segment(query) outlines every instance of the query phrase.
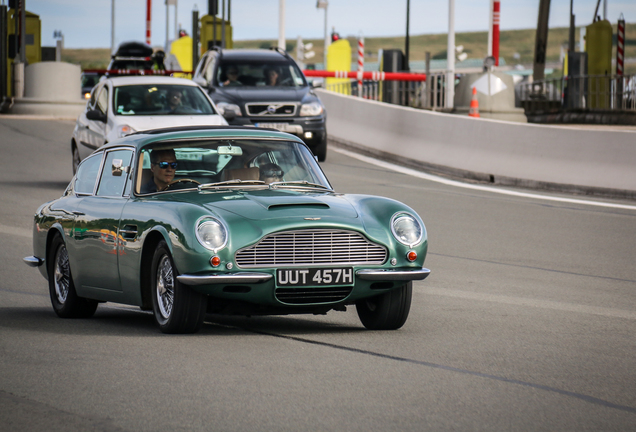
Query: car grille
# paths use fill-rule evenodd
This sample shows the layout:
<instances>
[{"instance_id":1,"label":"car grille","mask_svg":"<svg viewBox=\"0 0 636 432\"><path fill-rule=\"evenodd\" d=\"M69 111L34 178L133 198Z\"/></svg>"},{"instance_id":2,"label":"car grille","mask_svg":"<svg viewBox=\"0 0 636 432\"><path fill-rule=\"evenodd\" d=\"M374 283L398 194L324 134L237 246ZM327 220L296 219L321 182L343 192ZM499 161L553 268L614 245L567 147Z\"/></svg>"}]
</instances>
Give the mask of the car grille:
<instances>
[{"instance_id":1,"label":"car grille","mask_svg":"<svg viewBox=\"0 0 636 432\"><path fill-rule=\"evenodd\" d=\"M274 102L270 103L250 103L246 104L246 110L249 116L264 116L268 117L285 116L294 116L297 108L297 104L292 102Z\"/></svg>"},{"instance_id":2,"label":"car grille","mask_svg":"<svg viewBox=\"0 0 636 432\"><path fill-rule=\"evenodd\" d=\"M387 251L385 247L371 242L359 233L351 231L337 230L298 230L275 233L267 236L254 245L238 250L235 257L238 266L244 268L320 265L355 265L368 264L379 265L385 262L387 255Z\"/></svg>"},{"instance_id":3,"label":"car grille","mask_svg":"<svg viewBox=\"0 0 636 432\"><path fill-rule=\"evenodd\" d=\"M327 303L337 302L346 298L352 292L352 287L326 287L322 288L277 288L275 292L276 298L283 303L292 304L304 304Z\"/></svg>"}]
</instances>

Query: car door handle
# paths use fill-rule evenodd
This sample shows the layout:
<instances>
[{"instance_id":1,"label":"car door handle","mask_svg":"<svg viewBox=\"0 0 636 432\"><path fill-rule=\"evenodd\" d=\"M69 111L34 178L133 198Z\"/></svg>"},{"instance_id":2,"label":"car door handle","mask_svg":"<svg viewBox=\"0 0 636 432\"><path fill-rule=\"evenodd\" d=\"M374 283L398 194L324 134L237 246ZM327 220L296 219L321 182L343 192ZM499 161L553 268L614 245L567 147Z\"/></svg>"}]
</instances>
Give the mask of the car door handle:
<instances>
[{"instance_id":1,"label":"car door handle","mask_svg":"<svg viewBox=\"0 0 636 432\"><path fill-rule=\"evenodd\" d=\"M136 238L138 232L137 227L138 226L132 225L126 225L120 230L120 234L124 239L128 240L132 240Z\"/></svg>"},{"instance_id":2,"label":"car door handle","mask_svg":"<svg viewBox=\"0 0 636 432\"><path fill-rule=\"evenodd\" d=\"M76 211L71 212L75 215L80 216L86 215L85 214L84 212Z\"/></svg>"}]
</instances>

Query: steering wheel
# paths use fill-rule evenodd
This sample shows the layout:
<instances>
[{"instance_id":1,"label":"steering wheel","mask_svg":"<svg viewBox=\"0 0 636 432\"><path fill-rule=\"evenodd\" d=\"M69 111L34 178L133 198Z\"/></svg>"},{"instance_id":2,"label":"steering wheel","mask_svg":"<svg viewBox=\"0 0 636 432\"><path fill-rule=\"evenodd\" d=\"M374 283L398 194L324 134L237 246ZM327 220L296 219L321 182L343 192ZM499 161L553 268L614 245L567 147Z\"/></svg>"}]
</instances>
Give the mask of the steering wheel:
<instances>
[{"instance_id":1,"label":"steering wheel","mask_svg":"<svg viewBox=\"0 0 636 432\"><path fill-rule=\"evenodd\" d=\"M201 183L195 180L191 179L183 178L184 179L180 179L172 181L172 182L162 189L162 191L170 190L173 186L182 183L193 183L197 185L200 185Z\"/></svg>"},{"instance_id":2,"label":"steering wheel","mask_svg":"<svg viewBox=\"0 0 636 432\"><path fill-rule=\"evenodd\" d=\"M293 82L291 77L287 77L281 81L279 85L288 86L286 85L291 85L292 83Z\"/></svg>"}]
</instances>

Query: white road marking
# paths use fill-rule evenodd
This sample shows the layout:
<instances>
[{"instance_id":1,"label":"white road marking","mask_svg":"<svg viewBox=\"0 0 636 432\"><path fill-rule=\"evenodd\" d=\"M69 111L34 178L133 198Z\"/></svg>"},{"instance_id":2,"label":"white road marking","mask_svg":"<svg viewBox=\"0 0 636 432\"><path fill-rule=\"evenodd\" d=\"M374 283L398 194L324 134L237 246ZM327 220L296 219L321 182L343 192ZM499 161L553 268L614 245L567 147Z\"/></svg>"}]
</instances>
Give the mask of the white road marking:
<instances>
[{"instance_id":1,"label":"white road marking","mask_svg":"<svg viewBox=\"0 0 636 432\"><path fill-rule=\"evenodd\" d=\"M21 228L12 227L4 225L0 225L0 233L5 234L14 235L22 237L32 238L32 233L30 230L26 230Z\"/></svg>"},{"instance_id":2,"label":"white road marking","mask_svg":"<svg viewBox=\"0 0 636 432\"><path fill-rule=\"evenodd\" d=\"M390 163L365 156L341 148L331 147L333 151L340 153L367 163L419 178L456 187L502 194L507 195L527 198L593 206L613 208L632 210L636 210L636 205L618 204L595 201L552 196L535 193L527 193L504 189L488 186L465 183L436 176Z\"/></svg>"},{"instance_id":3,"label":"white road marking","mask_svg":"<svg viewBox=\"0 0 636 432\"><path fill-rule=\"evenodd\" d=\"M418 294L436 295L470 300L485 301L511 305L532 307L596 315L614 318L621 318L625 319L636 320L636 311L632 311L620 309L591 306L553 301L532 299L491 294L439 288L428 286L419 288L413 291Z\"/></svg>"}]
</instances>

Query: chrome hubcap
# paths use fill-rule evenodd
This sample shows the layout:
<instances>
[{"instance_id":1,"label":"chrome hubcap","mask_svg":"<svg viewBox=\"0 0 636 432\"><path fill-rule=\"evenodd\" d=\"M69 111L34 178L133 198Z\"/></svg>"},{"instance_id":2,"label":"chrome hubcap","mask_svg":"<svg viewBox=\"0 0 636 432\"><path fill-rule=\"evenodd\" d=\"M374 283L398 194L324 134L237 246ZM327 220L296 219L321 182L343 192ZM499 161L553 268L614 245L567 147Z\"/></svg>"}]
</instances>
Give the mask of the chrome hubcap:
<instances>
[{"instance_id":1,"label":"chrome hubcap","mask_svg":"<svg viewBox=\"0 0 636 432\"><path fill-rule=\"evenodd\" d=\"M167 255L164 255L161 259L157 269L156 290L157 301L160 313L164 319L168 319L170 316L172 311L174 298L174 289L173 270L169 259Z\"/></svg>"},{"instance_id":2,"label":"chrome hubcap","mask_svg":"<svg viewBox=\"0 0 636 432\"><path fill-rule=\"evenodd\" d=\"M57 299L61 304L65 303L68 295L70 283L70 270L67 249L62 245L58 250L56 255L55 262L54 279L55 291Z\"/></svg>"}]
</instances>

